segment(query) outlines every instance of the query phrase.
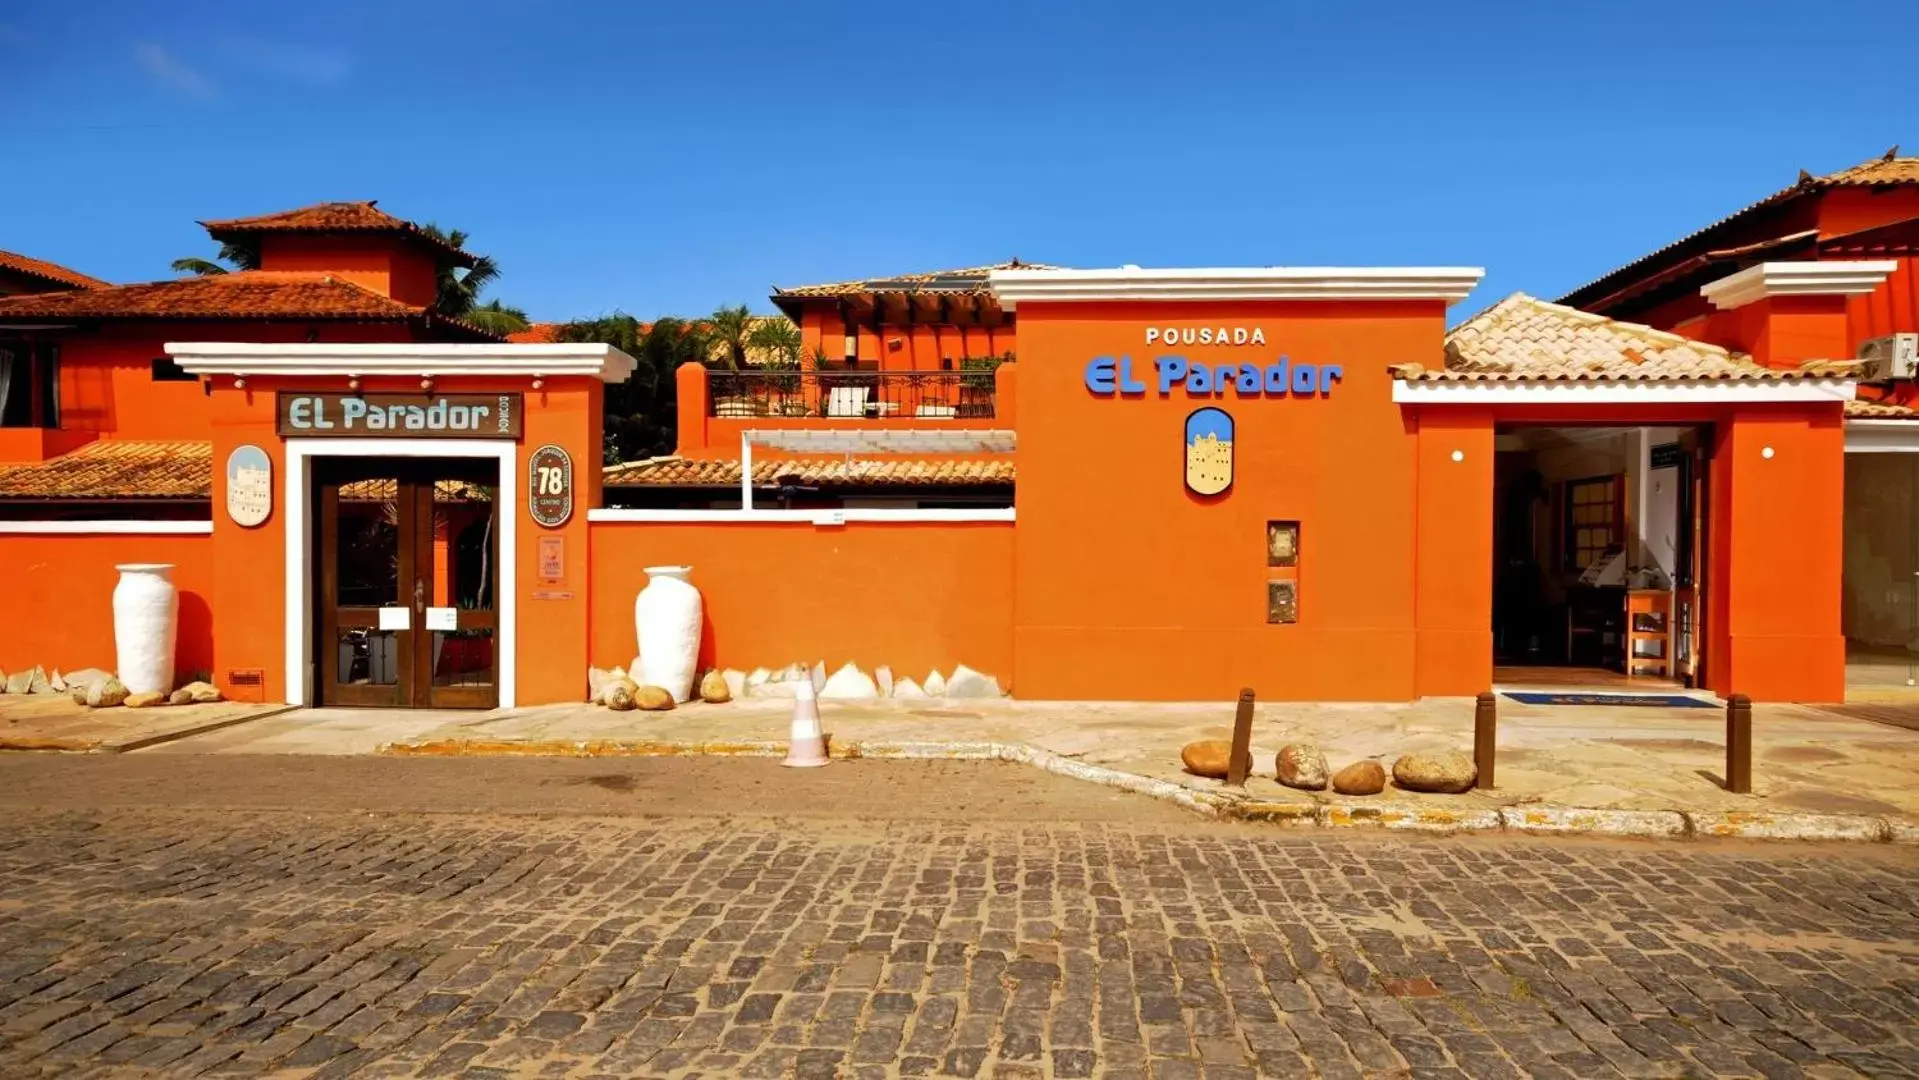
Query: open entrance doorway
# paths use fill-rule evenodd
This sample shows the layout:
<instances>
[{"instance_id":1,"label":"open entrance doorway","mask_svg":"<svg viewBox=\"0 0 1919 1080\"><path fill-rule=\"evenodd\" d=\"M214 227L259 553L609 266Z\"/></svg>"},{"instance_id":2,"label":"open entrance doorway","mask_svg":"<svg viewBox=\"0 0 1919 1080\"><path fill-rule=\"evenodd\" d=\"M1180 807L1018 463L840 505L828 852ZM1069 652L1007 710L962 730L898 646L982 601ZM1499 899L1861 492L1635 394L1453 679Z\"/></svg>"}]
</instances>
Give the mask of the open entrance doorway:
<instances>
[{"instance_id":1,"label":"open entrance doorway","mask_svg":"<svg viewBox=\"0 0 1919 1080\"><path fill-rule=\"evenodd\" d=\"M1511 424L1496 429L1493 621L1495 681L1501 685L1576 689L1655 689L1703 685L1706 657L1702 655L1709 462L1712 440L1709 426L1659 427L1583 426Z\"/></svg>"},{"instance_id":2,"label":"open entrance doorway","mask_svg":"<svg viewBox=\"0 0 1919 1080\"><path fill-rule=\"evenodd\" d=\"M315 704L366 707L491 708L499 704L498 599L500 548L497 496L498 464L492 459L338 457L315 459L313 466L314 633Z\"/></svg>"}]
</instances>

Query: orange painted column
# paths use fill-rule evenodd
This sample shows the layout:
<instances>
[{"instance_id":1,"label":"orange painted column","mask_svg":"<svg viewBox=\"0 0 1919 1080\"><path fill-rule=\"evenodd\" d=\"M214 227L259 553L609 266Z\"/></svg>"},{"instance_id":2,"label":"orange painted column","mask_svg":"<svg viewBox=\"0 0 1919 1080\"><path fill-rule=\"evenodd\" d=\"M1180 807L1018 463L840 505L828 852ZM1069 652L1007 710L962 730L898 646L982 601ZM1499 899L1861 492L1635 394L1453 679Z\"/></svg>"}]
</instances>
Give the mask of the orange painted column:
<instances>
[{"instance_id":1,"label":"orange painted column","mask_svg":"<svg viewBox=\"0 0 1919 1080\"><path fill-rule=\"evenodd\" d=\"M1722 620L1722 632L1708 635L1720 654L1709 658L1708 684L1718 693L1744 693L1757 700L1818 702L1844 699L1845 653L1841 621L1844 489L1844 433L1839 402L1794 406L1753 407L1735 412L1717 451L1715 481L1723 487L1714 501L1715 568L1720 602L1709 606Z\"/></svg>"},{"instance_id":2,"label":"orange painted column","mask_svg":"<svg viewBox=\"0 0 1919 1080\"><path fill-rule=\"evenodd\" d=\"M676 389L677 450L680 455L697 456L707 447L708 373L704 365L696 362L686 362L675 371Z\"/></svg>"},{"instance_id":3,"label":"orange painted column","mask_svg":"<svg viewBox=\"0 0 1919 1080\"><path fill-rule=\"evenodd\" d=\"M225 694L237 700L288 701L290 691L286 679L286 453L275 426L275 389L257 382L244 389L233 389L231 379L218 379L211 395L213 562L213 682ZM273 509L264 524L248 528L235 524L226 511L226 465L229 455L242 444L260 447L272 462Z\"/></svg>"},{"instance_id":4,"label":"orange painted column","mask_svg":"<svg viewBox=\"0 0 1919 1080\"><path fill-rule=\"evenodd\" d=\"M1415 696L1476 694L1490 688L1492 676L1492 622L1494 425L1490 413L1469 408L1451 407L1416 412L1414 613L1415 629Z\"/></svg>"},{"instance_id":5,"label":"orange painted column","mask_svg":"<svg viewBox=\"0 0 1919 1080\"><path fill-rule=\"evenodd\" d=\"M995 426L1004 429L1015 429L1017 421L1017 365L1013 363L1004 363L994 370L994 412Z\"/></svg>"},{"instance_id":6,"label":"orange painted column","mask_svg":"<svg viewBox=\"0 0 1919 1080\"><path fill-rule=\"evenodd\" d=\"M526 392L523 437L517 453L517 479L514 505L500 510L515 515L517 537L516 576L517 629L516 700L520 706L583 700L589 651L588 634L592 597L587 509L599 505L604 386L594 377L547 378L545 388ZM565 448L573 465L574 501L572 516L558 528L545 528L534 521L528 508L530 455L549 442ZM541 574L541 541L557 540L560 546L560 572L556 577Z\"/></svg>"}]
</instances>

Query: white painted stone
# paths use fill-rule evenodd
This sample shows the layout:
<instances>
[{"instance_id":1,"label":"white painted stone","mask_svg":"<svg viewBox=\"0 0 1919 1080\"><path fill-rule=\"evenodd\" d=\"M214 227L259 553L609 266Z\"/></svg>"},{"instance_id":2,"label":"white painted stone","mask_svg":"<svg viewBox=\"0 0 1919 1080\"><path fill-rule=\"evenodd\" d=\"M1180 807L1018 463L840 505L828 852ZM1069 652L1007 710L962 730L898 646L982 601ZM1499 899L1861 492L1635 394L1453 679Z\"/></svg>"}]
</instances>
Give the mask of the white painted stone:
<instances>
[{"instance_id":1,"label":"white painted stone","mask_svg":"<svg viewBox=\"0 0 1919 1080\"><path fill-rule=\"evenodd\" d=\"M943 697L946 692L946 680L936 668L929 675L923 684L925 693L930 697Z\"/></svg>"},{"instance_id":2,"label":"white painted stone","mask_svg":"<svg viewBox=\"0 0 1919 1080\"><path fill-rule=\"evenodd\" d=\"M804 684L806 680L778 680L762 684L755 693L755 697L771 699L792 699L796 697L799 687Z\"/></svg>"},{"instance_id":3,"label":"white painted stone","mask_svg":"<svg viewBox=\"0 0 1919 1080\"><path fill-rule=\"evenodd\" d=\"M774 677L774 673L763 667L757 667L745 677L743 697L753 697L764 696L765 689L770 680Z\"/></svg>"},{"instance_id":4,"label":"white painted stone","mask_svg":"<svg viewBox=\"0 0 1919 1080\"><path fill-rule=\"evenodd\" d=\"M55 669L50 678L50 683L52 691L56 693L64 693L68 691L69 687L63 675L60 670Z\"/></svg>"},{"instance_id":5,"label":"white painted stone","mask_svg":"<svg viewBox=\"0 0 1919 1080\"><path fill-rule=\"evenodd\" d=\"M946 681L945 696L953 698L997 698L1003 696L995 677L980 673L961 663L956 668L951 678Z\"/></svg>"},{"instance_id":6,"label":"white painted stone","mask_svg":"<svg viewBox=\"0 0 1919 1080\"><path fill-rule=\"evenodd\" d=\"M909 676L898 679L893 683L891 697L899 699L923 699L928 696L916 681Z\"/></svg>"},{"instance_id":7,"label":"white painted stone","mask_svg":"<svg viewBox=\"0 0 1919 1080\"><path fill-rule=\"evenodd\" d=\"M890 667L886 665L879 665L874 672L874 679L878 687L879 697L892 697L895 680Z\"/></svg>"},{"instance_id":8,"label":"white painted stone","mask_svg":"<svg viewBox=\"0 0 1919 1080\"><path fill-rule=\"evenodd\" d=\"M879 689L873 678L862 671L854 663L848 662L830 676L818 693L820 699L866 700L880 697Z\"/></svg>"},{"instance_id":9,"label":"white painted stone","mask_svg":"<svg viewBox=\"0 0 1919 1080\"><path fill-rule=\"evenodd\" d=\"M32 694L45 695L56 693L44 668L37 666L31 672L31 678L27 692Z\"/></svg>"},{"instance_id":10,"label":"white painted stone","mask_svg":"<svg viewBox=\"0 0 1919 1080\"><path fill-rule=\"evenodd\" d=\"M95 683L103 681L108 678L112 677L111 673L97 668L86 668L78 671L67 673L65 679L69 690L89 687Z\"/></svg>"},{"instance_id":11,"label":"white painted stone","mask_svg":"<svg viewBox=\"0 0 1919 1080\"><path fill-rule=\"evenodd\" d=\"M20 695L29 693L34 676L34 672L30 670L22 670L14 673L7 677L5 684L5 692L9 694Z\"/></svg>"},{"instance_id":12,"label":"white painted stone","mask_svg":"<svg viewBox=\"0 0 1919 1080\"><path fill-rule=\"evenodd\" d=\"M703 602L698 590L689 582L690 566L659 566L644 568L650 580L635 599L635 621L640 650L640 669L644 684L667 689L677 704L689 700L693 692L702 632Z\"/></svg>"},{"instance_id":13,"label":"white painted stone","mask_svg":"<svg viewBox=\"0 0 1919 1080\"><path fill-rule=\"evenodd\" d=\"M820 694L826 686L828 677L823 661L816 661L812 666L810 673L816 695Z\"/></svg>"},{"instance_id":14,"label":"white painted stone","mask_svg":"<svg viewBox=\"0 0 1919 1080\"><path fill-rule=\"evenodd\" d=\"M128 563L115 567L121 573L112 595L118 677L129 693L173 690L175 640L177 636L177 590L171 579L173 565L156 563Z\"/></svg>"},{"instance_id":15,"label":"white painted stone","mask_svg":"<svg viewBox=\"0 0 1919 1080\"><path fill-rule=\"evenodd\" d=\"M587 674L588 682L588 690L587 701L592 702L599 702L602 698L605 687L612 677L612 673L606 670L590 666Z\"/></svg>"},{"instance_id":16,"label":"white painted stone","mask_svg":"<svg viewBox=\"0 0 1919 1080\"><path fill-rule=\"evenodd\" d=\"M724 681L732 697L737 700L745 697L746 674L736 669L724 669L721 674Z\"/></svg>"}]
</instances>

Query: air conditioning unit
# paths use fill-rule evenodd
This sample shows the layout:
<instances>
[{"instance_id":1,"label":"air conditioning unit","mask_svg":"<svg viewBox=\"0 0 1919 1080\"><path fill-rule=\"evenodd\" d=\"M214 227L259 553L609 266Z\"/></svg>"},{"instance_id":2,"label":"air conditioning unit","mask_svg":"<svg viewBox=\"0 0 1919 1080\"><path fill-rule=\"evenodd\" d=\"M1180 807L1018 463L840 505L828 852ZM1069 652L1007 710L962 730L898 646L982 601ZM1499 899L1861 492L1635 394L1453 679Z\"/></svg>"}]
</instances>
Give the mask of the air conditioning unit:
<instances>
[{"instance_id":1,"label":"air conditioning unit","mask_svg":"<svg viewBox=\"0 0 1919 1080\"><path fill-rule=\"evenodd\" d=\"M1911 379L1919 375L1919 333L1896 333L1871 339L1862 343L1858 355L1864 366L1863 377L1869 380Z\"/></svg>"}]
</instances>

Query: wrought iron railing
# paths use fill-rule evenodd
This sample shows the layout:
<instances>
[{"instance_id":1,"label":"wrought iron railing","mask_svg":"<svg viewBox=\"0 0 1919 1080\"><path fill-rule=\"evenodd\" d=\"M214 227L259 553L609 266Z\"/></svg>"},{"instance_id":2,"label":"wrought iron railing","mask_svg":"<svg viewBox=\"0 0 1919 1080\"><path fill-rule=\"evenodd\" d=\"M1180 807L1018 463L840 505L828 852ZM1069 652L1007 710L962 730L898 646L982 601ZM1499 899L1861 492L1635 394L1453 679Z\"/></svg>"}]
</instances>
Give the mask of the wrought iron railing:
<instances>
[{"instance_id":1,"label":"wrought iron railing","mask_svg":"<svg viewBox=\"0 0 1919 1080\"><path fill-rule=\"evenodd\" d=\"M988 370L919 372L758 370L750 371L716 371L709 373L708 415L730 418L811 417L834 419L909 419L926 420L992 418L995 414L994 371Z\"/></svg>"}]
</instances>

